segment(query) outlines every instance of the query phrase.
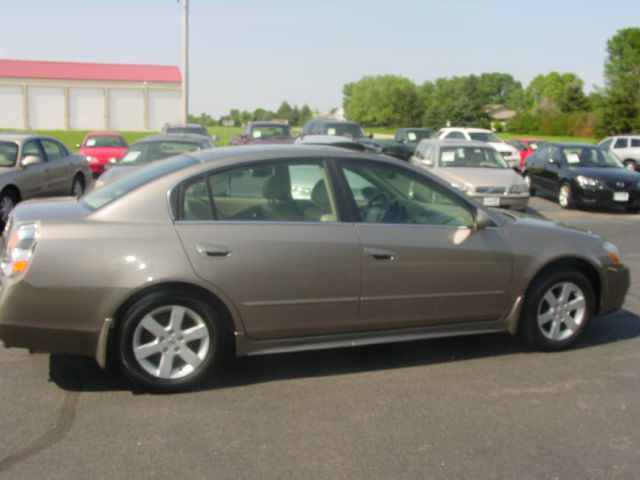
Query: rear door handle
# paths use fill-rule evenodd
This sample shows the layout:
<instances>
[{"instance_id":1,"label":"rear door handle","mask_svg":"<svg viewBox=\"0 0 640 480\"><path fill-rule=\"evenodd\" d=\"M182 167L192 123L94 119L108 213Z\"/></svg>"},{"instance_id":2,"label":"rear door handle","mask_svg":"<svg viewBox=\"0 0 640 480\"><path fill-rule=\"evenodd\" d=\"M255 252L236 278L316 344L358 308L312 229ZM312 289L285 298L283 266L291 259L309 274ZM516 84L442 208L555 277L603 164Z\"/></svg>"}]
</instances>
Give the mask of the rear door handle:
<instances>
[{"instance_id":1,"label":"rear door handle","mask_svg":"<svg viewBox=\"0 0 640 480\"><path fill-rule=\"evenodd\" d=\"M392 261L396 259L396 254L388 250L376 248L365 248L364 251L365 254L372 257L377 260L390 260Z\"/></svg>"},{"instance_id":2,"label":"rear door handle","mask_svg":"<svg viewBox=\"0 0 640 480\"><path fill-rule=\"evenodd\" d=\"M226 247L217 245L205 244L197 244L196 248L199 254L204 257L226 257L230 255L230 250Z\"/></svg>"}]
</instances>

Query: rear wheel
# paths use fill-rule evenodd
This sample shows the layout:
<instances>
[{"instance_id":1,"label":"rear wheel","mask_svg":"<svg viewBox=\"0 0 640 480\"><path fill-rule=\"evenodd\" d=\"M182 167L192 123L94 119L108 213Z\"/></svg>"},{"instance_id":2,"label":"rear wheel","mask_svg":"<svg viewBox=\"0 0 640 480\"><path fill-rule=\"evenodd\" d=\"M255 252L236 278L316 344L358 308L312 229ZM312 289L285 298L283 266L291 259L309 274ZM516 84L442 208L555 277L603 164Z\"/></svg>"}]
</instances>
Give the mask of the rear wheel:
<instances>
[{"instance_id":1,"label":"rear wheel","mask_svg":"<svg viewBox=\"0 0 640 480\"><path fill-rule=\"evenodd\" d=\"M77 174L74 178L71 189L71 195L77 198L79 198L84 194L85 188L84 180L80 174Z\"/></svg>"},{"instance_id":2,"label":"rear wheel","mask_svg":"<svg viewBox=\"0 0 640 480\"><path fill-rule=\"evenodd\" d=\"M4 228L8 219L9 215L11 211L15 206L18 202L17 196L11 189L6 189L0 193L0 227Z\"/></svg>"},{"instance_id":3,"label":"rear wheel","mask_svg":"<svg viewBox=\"0 0 640 480\"><path fill-rule=\"evenodd\" d=\"M558 203L562 208L567 209L573 208L574 204L573 199L573 193L570 184L565 182L561 186L558 195Z\"/></svg>"},{"instance_id":4,"label":"rear wheel","mask_svg":"<svg viewBox=\"0 0 640 480\"><path fill-rule=\"evenodd\" d=\"M532 185L531 179L529 175L530 174L525 173L524 176L524 180L528 187L530 195L533 196L535 195L536 191L534 187Z\"/></svg>"},{"instance_id":5,"label":"rear wheel","mask_svg":"<svg viewBox=\"0 0 640 480\"><path fill-rule=\"evenodd\" d=\"M126 376L135 383L147 389L163 392L174 392L193 388L210 374L222 350L223 332L214 309L198 297L186 291L174 290L155 292L144 297L138 301L127 310L120 325L118 340L118 351L120 363Z\"/></svg>"},{"instance_id":6,"label":"rear wheel","mask_svg":"<svg viewBox=\"0 0 640 480\"><path fill-rule=\"evenodd\" d=\"M578 340L588 326L594 310L594 295L592 286L583 274L574 269L550 270L535 280L529 288L526 295L521 319L520 332L524 340L532 347L536 349L549 351L566 349Z\"/></svg>"}]
</instances>

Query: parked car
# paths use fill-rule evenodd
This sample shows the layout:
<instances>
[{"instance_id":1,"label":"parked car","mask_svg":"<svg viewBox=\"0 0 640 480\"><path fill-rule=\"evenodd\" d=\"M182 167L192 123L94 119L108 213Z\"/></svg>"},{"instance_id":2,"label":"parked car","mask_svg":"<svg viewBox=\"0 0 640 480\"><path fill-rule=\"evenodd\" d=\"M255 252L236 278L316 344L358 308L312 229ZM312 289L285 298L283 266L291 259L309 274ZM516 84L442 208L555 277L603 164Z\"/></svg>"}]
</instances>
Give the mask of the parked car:
<instances>
[{"instance_id":1,"label":"parked car","mask_svg":"<svg viewBox=\"0 0 640 480\"><path fill-rule=\"evenodd\" d=\"M621 160L627 169L631 170L640 171L640 135L620 135L618 136L608 137L598 143L600 146L609 150Z\"/></svg>"},{"instance_id":2,"label":"parked car","mask_svg":"<svg viewBox=\"0 0 640 480\"><path fill-rule=\"evenodd\" d=\"M520 160L518 166L519 171L524 171L527 157L537 151L541 145L545 142L545 140L528 138L522 138L520 139L514 139L506 143L510 145L517 149L520 153Z\"/></svg>"},{"instance_id":3,"label":"parked car","mask_svg":"<svg viewBox=\"0 0 640 480\"><path fill-rule=\"evenodd\" d=\"M76 145L80 154L84 155L89 163L94 179L104 172L106 166L112 159L119 160L128 148L128 144L121 134L113 132L92 132L87 134L81 144Z\"/></svg>"},{"instance_id":4,"label":"parked car","mask_svg":"<svg viewBox=\"0 0 640 480\"><path fill-rule=\"evenodd\" d=\"M92 180L91 170L85 156L72 153L67 147L54 138L28 133L7 133L0 133L0 227L4 226L11 211L18 202L36 197L72 195L79 198L91 184Z\"/></svg>"},{"instance_id":5,"label":"parked car","mask_svg":"<svg viewBox=\"0 0 640 480\"><path fill-rule=\"evenodd\" d=\"M488 143L498 151L503 157L510 168L518 169L520 157L519 151L499 138L496 134L489 130L477 128L443 128L437 133L436 137L440 139L461 140L474 140Z\"/></svg>"},{"instance_id":6,"label":"parked car","mask_svg":"<svg viewBox=\"0 0 640 480\"><path fill-rule=\"evenodd\" d=\"M130 174L152 162L183 153L216 147L211 138L196 134L158 134L145 137L133 145L123 156L120 162L109 165L105 173L98 178L95 183L96 189Z\"/></svg>"},{"instance_id":7,"label":"parked car","mask_svg":"<svg viewBox=\"0 0 640 480\"><path fill-rule=\"evenodd\" d=\"M428 139L433 137L436 133L435 129L429 128L400 128L397 129L394 137L394 141L400 143L411 146L415 149L420 141L424 139Z\"/></svg>"},{"instance_id":8,"label":"parked car","mask_svg":"<svg viewBox=\"0 0 640 480\"><path fill-rule=\"evenodd\" d=\"M607 150L598 146L576 143L547 143L527 159L524 177L529 186L532 195L539 191L556 197L561 207L570 208L580 205L602 207L624 207L631 212L640 211L640 173L625 169L621 162Z\"/></svg>"},{"instance_id":9,"label":"parked car","mask_svg":"<svg viewBox=\"0 0 640 480\"><path fill-rule=\"evenodd\" d=\"M460 140L441 140L434 139L421 141L411 159L413 165L424 168L443 179L451 185L484 205L507 208L517 210L523 210L527 207L530 196L528 186L520 175L508 167L502 156L490 145L483 142Z\"/></svg>"},{"instance_id":10,"label":"parked car","mask_svg":"<svg viewBox=\"0 0 640 480\"><path fill-rule=\"evenodd\" d=\"M366 149L398 158L404 161L408 161L413 152L414 147L393 141L389 141L378 139L374 139L372 134L366 133L360 124L356 122L341 121L325 119L315 119L309 121L304 125L301 136L304 138L310 135L317 136L325 136L350 137L355 142L362 144Z\"/></svg>"},{"instance_id":11,"label":"parked car","mask_svg":"<svg viewBox=\"0 0 640 480\"><path fill-rule=\"evenodd\" d=\"M267 144L290 144L295 140L287 123L276 121L250 121L245 124L243 135L238 136L234 136L229 139L229 144L234 145Z\"/></svg>"},{"instance_id":12,"label":"parked car","mask_svg":"<svg viewBox=\"0 0 640 480\"><path fill-rule=\"evenodd\" d=\"M378 155L331 147L293 146L231 147L181 155L152 164L79 200L20 204L12 214L2 247L2 294L0 298L0 339L8 346L95 357L100 365L117 362L132 381L152 390L175 391L193 387L222 365L225 348L243 356L505 331L520 335L535 348L555 351L570 347L582 336L592 317L614 311L622 305L631 279L616 247L597 236L546 221L485 208L425 171ZM313 181L310 197L296 200L291 193Z\"/></svg>"},{"instance_id":13,"label":"parked car","mask_svg":"<svg viewBox=\"0 0 640 480\"><path fill-rule=\"evenodd\" d=\"M195 134L205 136L211 138L211 135L208 129L204 125L189 123L175 122L173 123L168 123L164 124L162 129L162 133L167 134Z\"/></svg>"}]
</instances>

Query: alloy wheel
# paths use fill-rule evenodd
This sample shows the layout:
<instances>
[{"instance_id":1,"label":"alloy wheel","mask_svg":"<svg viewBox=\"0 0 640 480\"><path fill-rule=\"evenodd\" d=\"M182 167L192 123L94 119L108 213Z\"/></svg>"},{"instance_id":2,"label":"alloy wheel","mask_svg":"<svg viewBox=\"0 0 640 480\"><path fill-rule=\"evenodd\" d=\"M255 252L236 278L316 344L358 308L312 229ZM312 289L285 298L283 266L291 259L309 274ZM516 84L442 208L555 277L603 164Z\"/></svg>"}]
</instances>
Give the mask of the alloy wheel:
<instances>
[{"instance_id":1,"label":"alloy wheel","mask_svg":"<svg viewBox=\"0 0 640 480\"><path fill-rule=\"evenodd\" d=\"M571 197L571 192L570 188L568 184L563 184L560 189L558 197L558 202L562 208L566 208L570 205Z\"/></svg>"},{"instance_id":2,"label":"alloy wheel","mask_svg":"<svg viewBox=\"0 0 640 480\"><path fill-rule=\"evenodd\" d=\"M192 374L202 363L206 357L210 346L210 332L204 320L196 311L181 305L166 305L153 310L142 318L135 329L132 341L133 353L137 362L143 370L153 377L160 379L177 379Z\"/></svg>"},{"instance_id":3,"label":"alloy wheel","mask_svg":"<svg viewBox=\"0 0 640 480\"><path fill-rule=\"evenodd\" d=\"M4 194L0 199L0 222L2 225L6 224L10 213L14 207L15 207L16 203L11 195Z\"/></svg>"},{"instance_id":4,"label":"alloy wheel","mask_svg":"<svg viewBox=\"0 0 640 480\"><path fill-rule=\"evenodd\" d=\"M537 323L541 332L547 339L555 341L562 341L567 339L574 335L579 329L586 317L587 311L587 306L585 298L585 294L579 286L572 282L561 282L549 288L540 301L537 310Z\"/></svg>"}]
</instances>

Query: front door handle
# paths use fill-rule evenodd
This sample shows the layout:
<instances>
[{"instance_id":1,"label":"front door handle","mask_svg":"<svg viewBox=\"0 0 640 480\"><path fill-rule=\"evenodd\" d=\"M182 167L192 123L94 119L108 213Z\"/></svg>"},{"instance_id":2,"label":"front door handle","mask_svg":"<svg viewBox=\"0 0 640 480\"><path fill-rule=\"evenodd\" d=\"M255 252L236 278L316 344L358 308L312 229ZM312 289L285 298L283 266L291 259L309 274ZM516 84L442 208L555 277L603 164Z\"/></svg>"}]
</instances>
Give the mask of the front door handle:
<instances>
[{"instance_id":1,"label":"front door handle","mask_svg":"<svg viewBox=\"0 0 640 480\"><path fill-rule=\"evenodd\" d=\"M396 259L396 254L388 250L376 248L365 248L364 251L365 254L372 257L377 260L390 260L392 261Z\"/></svg>"},{"instance_id":2,"label":"front door handle","mask_svg":"<svg viewBox=\"0 0 640 480\"><path fill-rule=\"evenodd\" d=\"M226 247L218 245L204 244L197 244L196 248L199 254L204 257L226 257L230 255L230 250Z\"/></svg>"}]
</instances>

